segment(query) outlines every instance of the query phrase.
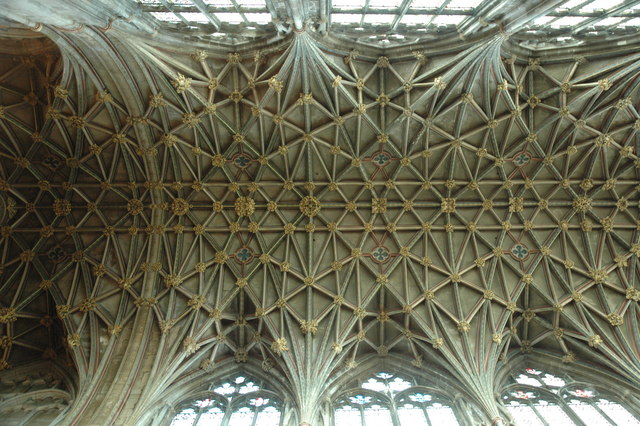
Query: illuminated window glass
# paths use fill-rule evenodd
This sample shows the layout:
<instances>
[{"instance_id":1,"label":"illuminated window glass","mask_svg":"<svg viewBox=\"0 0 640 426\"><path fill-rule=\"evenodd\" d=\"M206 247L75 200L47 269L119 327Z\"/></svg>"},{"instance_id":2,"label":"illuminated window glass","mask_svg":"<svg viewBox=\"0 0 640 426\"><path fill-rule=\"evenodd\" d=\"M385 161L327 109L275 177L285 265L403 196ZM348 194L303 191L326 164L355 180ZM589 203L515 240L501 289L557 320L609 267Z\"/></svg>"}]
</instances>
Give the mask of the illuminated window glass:
<instances>
[{"instance_id":1,"label":"illuminated window glass","mask_svg":"<svg viewBox=\"0 0 640 426\"><path fill-rule=\"evenodd\" d=\"M587 426L632 425L640 426L640 420L633 417L633 415L620 404L601 397L601 396L595 388L576 385L572 385L562 390L562 395L566 404Z\"/></svg>"},{"instance_id":2,"label":"illuminated window glass","mask_svg":"<svg viewBox=\"0 0 640 426\"><path fill-rule=\"evenodd\" d=\"M360 383L360 390L340 397L334 404L334 412L335 426L426 426L447 425L456 426L458 422L449 400L431 392L428 388L421 387L403 377L387 372L380 372ZM394 423L393 418L397 418L399 423Z\"/></svg>"},{"instance_id":3,"label":"illuminated window glass","mask_svg":"<svg viewBox=\"0 0 640 426\"><path fill-rule=\"evenodd\" d=\"M570 0L562 3L547 15L536 18L530 23L530 27L539 31L538 35L542 41L544 32L548 31L545 41L558 44L572 43L574 45L583 44L570 34L556 35L558 30L583 32L590 35L605 34L611 30L633 31L633 28L640 26L640 19L629 15L637 13L640 5L624 6L624 0Z\"/></svg>"},{"instance_id":4,"label":"illuminated window glass","mask_svg":"<svg viewBox=\"0 0 640 426\"><path fill-rule=\"evenodd\" d=\"M221 425L224 417L224 409L227 403L221 398L210 397L197 400L191 403L190 406L183 408L174 418L170 426L189 426L199 424L206 424L212 426L217 426Z\"/></svg>"},{"instance_id":5,"label":"illuminated window glass","mask_svg":"<svg viewBox=\"0 0 640 426\"><path fill-rule=\"evenodd\" d=\"M457 25L467 18L467 16L465 15L438 15L433 21L434 24L439 25Z\"/></svg>"},{"instance_id":6,"label":"illuminated window glass","mask_svg":"<svg viewBox=\"0 0 640 426\"><path fill-rule=\"evenodd\" d=\"M173 0L169 1L151 0L137 0L143 11L147 12L160 22L180 27L197 28L208 27L215 25L223 29L227 25L231 25L239 30L244 29L256 29L255 25L267 25L272 23L272 17L267 8L265 0L202 0L202 2L195 2L191 0ZM232 35L231 33L219 31L210 35L217 37ZM233 36L242 38L242 34L237 33Z\"/></svg>"},{"instance_id":7,"label":"illuminated window glass","mask_svg":"<svg viewBox=\"0 0 640 426\"><path fill-rule=\"evenodd\" d=\"M262 24L266 24L270 23L272 19L270 14L268 13L246 13L245 16L248 21L253 23Z\"/></svg>"},{"instance_id":8,"label":"illuminated window glass","mask_svg":"<svg viewBox=\"0 0 640 426\"><path fill-rule=\"evenodd\" d=\"M617 6L624 2L624 0L595 0L580 9L580 11L587 12L592 12L598 10L605 10L613 8L611 7Z\"/></svg>"},{"instance_id":9,"label":"illuminated window glass","mask_svg":"<svg viewBox=\"0 0 640 426\"><path fill-rule=\"evenodd\" d=\"M366 0L334 0L332 4L333 8L344 9L354 9L363 8L366 4Z\"/></svg>"},{"instance_id":10,"label":"illuminated window glass","mask_svg":"<svg viewBox=\"0 0 640 426\"><path fill-rule=\"evenodd\" d=\"M638 420L631 415L623 406L617 403L600 398L596 403L596 406L601 410L611 419L618 425L635 425L639 424Z\"/></svg>"},{"instance_id":11,"label":"illuminated window glass","mask_svg":"<svg viewBox=\"0 0 640 426\"><path fill-rule=\"evenodd\" d=\"M338 401L335 412L335 422L336 426L351 426L354 422L358 425L363 424L367 426L393 426L389 404L386 399L374 393L363 393L365 392L345 397Z\"/></svg>"},{"instance_id":12,"label":"illuminated window glass","mask_svg":"<svg viewBox=\"0 0 640 426\"><path fill-rule=\"evenodd\" d=\"M223 21L228 23L235 24L243 22L242 15L239 13L224 12L222 13L216 13L217 18Z\"/></svg>"},{"instance_id":13,"label":"illuminated window glass","mask_svg":"<svg viewBox=\"0 0 640 426\"><path fill-rule=\"evenodd\" d=\"M265 0L236 0L236 3L240 6L246 8L266 8L266 4Z\"/></svg>"},{"instance_id":14,"label":"illuminated window glass","mask_svg":"<svg viewBox=\"0 0 640 426\"><path fill-rule=\"evenodd\" d=\"M570 10L575 8L580 5L585 3L589 0L571 0L564 3L557 8L565 10Z\"/></svg>"},{"instance_id":15,"label":"illuminated window glass","mask_svg":"<svg viewBox=\"0 0 640 426\"><path fill-rule=\"evenodd\" d=\"M151 15L158 19L158 20L166 22L178 22L181 20L175 14L168 12L151 12Z\"/></svg>"},{"instance_id":16,"label":"illuminated window glass","mask_svg":"<svg viewBox=\"0 0 640 426\"><path fill-rule=\"evenodd\" d=\"M201 23L205 23L209 22L209 20L205 15L201 13L191 12L182 12L181 15L187 20L192 22Z\"/></svg>"},{"instance_id":17,"label":"illuminated window glass","mask_svg":"<svg viewBox=\"0 0 640 426\"><path fill-rule=\"evenodd\" d=\"M206 394L201 397L182 405L180 409L171 422L171 426L252 426L256 425L265 426L281 426L282 418L281 411L281 401L270 392L264 390L256 381L244 376L239 376L234 379L214 384Z\"/></svg>"},{"instance_id":18,"label":"illuminated window glass","mask_svg":"<svg viewBox=\"0 0 640 426\"><path fill-rule=\"evenodd\" d=\"M514 376L514 383L510 385L503 395L503 402L518 426L541 425L568 425L581 424L577 420L588 426L604 426L631 425L640 426L640 421L633 416L629 411L620 404L608 399L603 398L594 387L579 384L567 378L563 378L534 368L528 368Z\"/></svg>"},{"instance_id":19,"label":"illuminated window glass","mask_svg":"<svg viewBox=\"0 0 640 426\"><path fill-rule=\"evenodd\" d=\"M610 18L606 18L599 21L594 24L596 26L612 26L617 24L623 20L625 18L617 17L608 17Z\"/></svg>"},{"instance_id":20,"label":"illuminated window glass","mask_svg":"<svg viewBox=\"0 0 640 426\"><path fill-rule=\"evenodd\" d=\"M378 9L378 8L383 9L391 9L398 8L402 4L402 0L370 0L369 4L369 8Z\"/></svg>"},{"instance_id":21,"label":"illuminated window glass","mask_svg":"<svg viewBox=\"0 0 640 426\"><path fill-rule=\"evenodd\" d=\"M364 22L371 24L391 24L397 15L391 14L364 14Z\"/></svg>"},{"instance_id":22,"label":"illuminated window glass","mask_svg":"<svg viewBox=\"0 0 640 426\"><path fill-rule=\"evenodd\" d=\"M218 7L232 7L233 3L229 0L203 0L204 4L210 5Z\"/></svg>"},{"instance_id":23,"label":"illuminated window glass","mask_svg":"<svg viewBox=\"0 0 640 426\"><path fill-rule=\"evenodd\" d=\"M484 0L451 0L447 5L448 10L449 9L469 9L474 8L480 5Z\"/></svg>"},{"instance_id":24,"label":"illuminated window glass","mask_svg":"<svg viewBox=\"0 0 640 426\"><path fill-rule=\"evenodd\" d=\"M435 8L439 8L443 3L443 0L414 0L411 5L412 8L431 9Z\"/></svg>"},{"instance_id":25,"label":"illuminated window glass","mask_svg":"<svg viewBox=\"0 0 640 426\"><path fill-rule=\"evenodd\" d=\"M550 26L556 28L564 27L568 27L576 25L584 21L589 18L574 16L566 16L568 17L563 17L555 20L550 23Z\"/></svg>"},{"instance_id":26,"label":"illuminated window glass","mask_svg":"<svg viewBox=\"0 0 640 426\"><path fill-rule=\"evenodd\" d=\"M431 19L433 15L417 14L410 15L408 14L403 16L400 22L403 24L410 25L423 25Z\"/></svg>"},{"instance_id":27,"label":"illuminated window glass","mask_svg":"<svg viewBox=\"0 0 640 426\"><path fill-rule=\"evenodd\" d=\"M343 24L349 24L358 23L362 20L362 15L358 14L346 14L340 13L342 14L333 14L332 16L332 20L334 23Z\"/></svg>"}]
</instances>

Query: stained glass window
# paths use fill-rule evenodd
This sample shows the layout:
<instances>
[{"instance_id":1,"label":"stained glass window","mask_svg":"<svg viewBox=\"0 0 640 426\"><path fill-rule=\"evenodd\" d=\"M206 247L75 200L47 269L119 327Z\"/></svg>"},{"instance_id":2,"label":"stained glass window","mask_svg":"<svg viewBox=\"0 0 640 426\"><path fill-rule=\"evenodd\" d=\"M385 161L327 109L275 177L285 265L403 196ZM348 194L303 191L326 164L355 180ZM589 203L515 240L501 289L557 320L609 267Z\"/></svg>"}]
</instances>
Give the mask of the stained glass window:
<instances>
[{"instance_id":1,"label":"stained glass window","mask_svg":"<svg viewBox=\"0 0 640 426\"><path fill-rule=\"evenodd\" d=\"M149 13L160 22L175 28L181 27L200 30L204 34L214 35L226 33L211 32L212 26L216 31L224 27L235 32L234 36L242 36L245 29L255 29L267 30L271 25L272 17L267 7L265 0L205 0L201 1L183 0L164 1L160 0L136 0L140 5L142 10Z\"/></svg>"},{"instance_id":2,"label":"stained glass window","mask_svg":"<svg viewBox=\"0 0 640 426\"><path fill-rule=\"evenodd\" d=\"M199 424L205 424L211 426L221 426L224 416L224 412L226 405L226 401L211 396L210 398L199 399L190 403L190 405L183 408L174 418L170 426L189 426Z\"/></svg>"},{"instance_id":3,"label":"stained glass window","mask_svg":"<svg viewBox=\"0 0 640 426\"><path fill-rule=\"evenodd\" d=\"M326 0L325 6L308 7L309 21L315 21L323 31L354 38L362 43L386 47L395 44L414 43L424 37L470 31L478 26L487 29L495 27L495 23L484 22L484 15L494 13L495 1L488 0ZM282 18L266 0L131 0L137 2L141 11L153 17L159 25L174 30L193 31L199 36L232 43L243 43L259 37L270 37L274 30L281 31ZM534 49L556 47L571 47L585 45L595 36L623 37L636 34L640 23L640 6L635 0L565 0L541 15L531 19L512 35L512 39L522 46ZM519 2L505 2L506 9ZM319 14L317 8L328 14L327 18Z\"/></svg>"},{"instance_id":4,"label":"stained glass window","mask_svg":"<svg viewBox=\"0 0 640 426\"><path fill-rule=\"evenodd\" d=\"M362 0L333 0L331 19L332 23L344 25L355 24L355 25L368 24L382 30L394 28L399 24L429 26L456 26L473 14L474 10L485 0L414 0L403 8L403 0L370 0L366 2ZM433 12L425 15L426 11Z\"/></svg>"},{"instance_id":5,"label":"stained glass window","mask_svg":"<svg viewBox=\"0 0 640 426\"><path fill-rule=\"evenodd\" d=\"M533 368L528 368L514 376L514 383L510 385L503 395L503 401L518 426L541 425L569 425L604 426L631 425L640 426L640 420L636 419L628 410L618 403L602 397L594 387L579 384L568 378L564 378Z\"/></svg>"},{"instance_id":6,"label":"stained glass window","mask_svg":"<svg viewBox=\"0 0 640 426\"><path fill-rule=\"evenodd\" d=\"M457 425L458 422L449 400L438 395L408 379L391 373L383 371L374 375L359 384L360 390L348 393L337 400L334 405L335 409L334 416L336 426L398 426L407 425L414 426Z\"/></svg>"},{"instance_id":7,"label":"stained glass window","mask_svg":"<svg viewBox=\"0 0 640 426\"><path fill-rule=\"evenodd\" d=\"M201 396L183 404L171 422L171 426L252 426L256 425L265 426L282 426L281 403L277 396L268 391L264 390L258 382L246 376L238 376L233 379L216 383L210 387L210 390Z\"/></svg>"}]
</instances>

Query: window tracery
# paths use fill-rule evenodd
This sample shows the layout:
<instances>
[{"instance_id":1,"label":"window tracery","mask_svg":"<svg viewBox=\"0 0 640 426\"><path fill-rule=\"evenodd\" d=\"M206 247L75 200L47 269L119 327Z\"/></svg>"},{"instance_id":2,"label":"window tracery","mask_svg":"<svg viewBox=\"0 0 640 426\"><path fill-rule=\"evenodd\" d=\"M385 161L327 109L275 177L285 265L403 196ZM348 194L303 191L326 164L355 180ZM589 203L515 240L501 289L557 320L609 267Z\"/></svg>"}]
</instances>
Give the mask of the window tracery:
<instances>
[{"instance_id":1,"label":"window tracery","mask_svg":"<svg viewBox=\"0 0 640 426\"><path fill-rule=\"evenodd\" d=\"M334 402L334 420L336 426L350 426L354 425L371 426L399 426L403 425L420 426L430 426L443 424L452 425L457 425L458 421L449 401L445 396L436 394L426 387L417 384L401 376L383 371L376 374L360 384L359 388L353 389L345 393Z\"/></svg>"},{"instance_id":2,"label":"window tracery","mask_svg":"<svg viewBox=\"0 0 640 426\"><path fill-rule=\"evenodd\" d=\"M266 390L256 381L246 376L242 375L230 380L216 383L210 387L209 391L184 404L180 405L177 413L171 422L171 426L257 426L280 426L282 422L282 405L280 400L270 392Z\"/></svg>"},{"instance_id":3,"label":"window tracery","mask_svg":"<svg viewBox=\"0 0 640 426\"><path fill-rule=\"evenodd\" d=\"M527 368L515 377L513 382L502 395L503 402L518 426L544 426L553 424L594 426L625 425L640 425L640 421L612 396L604 396L593 386L574 381L568 376L563 378L535 368Z\"/></svg>"}]
</instances>

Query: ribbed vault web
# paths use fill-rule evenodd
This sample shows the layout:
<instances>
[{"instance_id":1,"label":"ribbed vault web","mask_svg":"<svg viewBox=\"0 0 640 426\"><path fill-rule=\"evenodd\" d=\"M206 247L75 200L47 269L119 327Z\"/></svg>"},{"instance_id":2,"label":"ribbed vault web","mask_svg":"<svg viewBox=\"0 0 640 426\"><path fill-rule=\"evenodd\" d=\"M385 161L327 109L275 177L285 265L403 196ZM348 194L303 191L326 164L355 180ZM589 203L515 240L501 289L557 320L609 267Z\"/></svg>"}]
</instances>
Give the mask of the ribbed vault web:
<instances>
[{"instance_id":1,"label":"ribbed vault web","mask_svg":"<svg viewBox=\"0 0 640 426\"><path fill-rule=\"evenodd\" d=\"M38 146L32 141L40 139L44 121L45 107L54 97L52 88L60 81L61 66L60 53L50 46L42 54L31 56L3 54L0 82L0 104L2 150L5 155L2 160L3 191L0 197L3 247L2 260L2 306L0 310L0 321L3 325L3 334L0 340L3 356L0 365L8 366L9 354L16 359L33 359L35 353L38 358L52 359L63 353L61 322L56 318L54 298L41 288L48 286L39 279L38 268L42 273L49 267L36 259L37 243L30 234L16 233L10 224L17 224L21 227L32 227L39 223L36 212L41 195L38 190L33 190L33 176L23 176L21 172L26 168L32 168L35 174L41 177L51 175L46 168L40 168L30 162ZM12 179L17 187L12 191L8 190L6 178ZM34 268L24 268L22 263L34 261ZM53 227L49 226L43 232L53 234Z\"/></svg>"},{"instance_id":2,"label":"ribbed vault web","mask_svg":"<svg viewBox=\"0 0 640 426\"><path fill-rule=\"evenodd\" d=\"M374 357L402 356L420 370L434 364L457 379L491 419L500 415L493 389L496 366L509 351L550 351L568 363L580 358L597 362L636 384L640 382L638 348L639 167L638 56L561 60L519 59L504 48L504 34L481 42L466 50L431 55L421 50L398 57L328 49L314 34L303 32L272 48L248 52L198 50L181 54L144 43L120 41L145 75L115 90L105 91L105 82L74 65L32 100L16 75L26 61L0 78L0 189L6 206L2 234L2 315L4 368L45 353L51 345L30 337L45 314L63 322L66 344L82 381L99 374L117 340L127 338L141 309L153 319L145 333L158 337L145 408L173 382L228 362L259 364L266 375L281 376L303 419L314 419L320 400L341 374ZM139 93L140 113L131 113L125 97ZM55 75L51 61L40 71L46 78Z\"/></svg>"}]
</instances>

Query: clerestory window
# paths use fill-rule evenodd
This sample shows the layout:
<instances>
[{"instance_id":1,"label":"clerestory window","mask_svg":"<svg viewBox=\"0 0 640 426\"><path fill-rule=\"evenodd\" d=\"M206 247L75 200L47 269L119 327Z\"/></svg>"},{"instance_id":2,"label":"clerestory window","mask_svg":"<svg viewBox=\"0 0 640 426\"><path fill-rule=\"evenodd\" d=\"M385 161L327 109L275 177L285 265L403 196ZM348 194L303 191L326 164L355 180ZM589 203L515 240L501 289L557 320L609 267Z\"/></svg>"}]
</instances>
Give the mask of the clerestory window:
<instances>
[{"instance_id":1,"label":"clerestory window","mask_svg":"<svg viewBox=\"0 0 640 426\"><path fill-rule=\"evenodd\" d=\"M222 381L211 386L208 391L180 405L172 421L170 426L282 426L282 412L281 401L271 392L264 390L258 382L246 376L239 376L231 380Z\"/></svg>"},{"instance_id":2,"label":"clerestory window","mask_svg":"<svg viewBox=\"0 0 640 426\"><path fill-rule=\"evenodd\" d=\"M569 377L560 377L536 368L527 368L514 377L514 381L503 394L503 401L518 426L574 425L581 426L615 426L619 425L640 426L640 420L616 400L615 396L602 394L593 386L574 381Z\"/></svg>"},{"instance_id":3,"label":"clerestory window","mask_svg":"<svg viewBox=\"0 0 640 426\"><path fill-rule=\"evenodd\" d=\"M419 426L458 425L458 421L452 409L450 400L444 396L434 392L428 388L398 375L383 371L376 374L365 381L361 382L359 387L343 393L334 403L334 418L336 426Z\"/></svg>"}]
</instances>

